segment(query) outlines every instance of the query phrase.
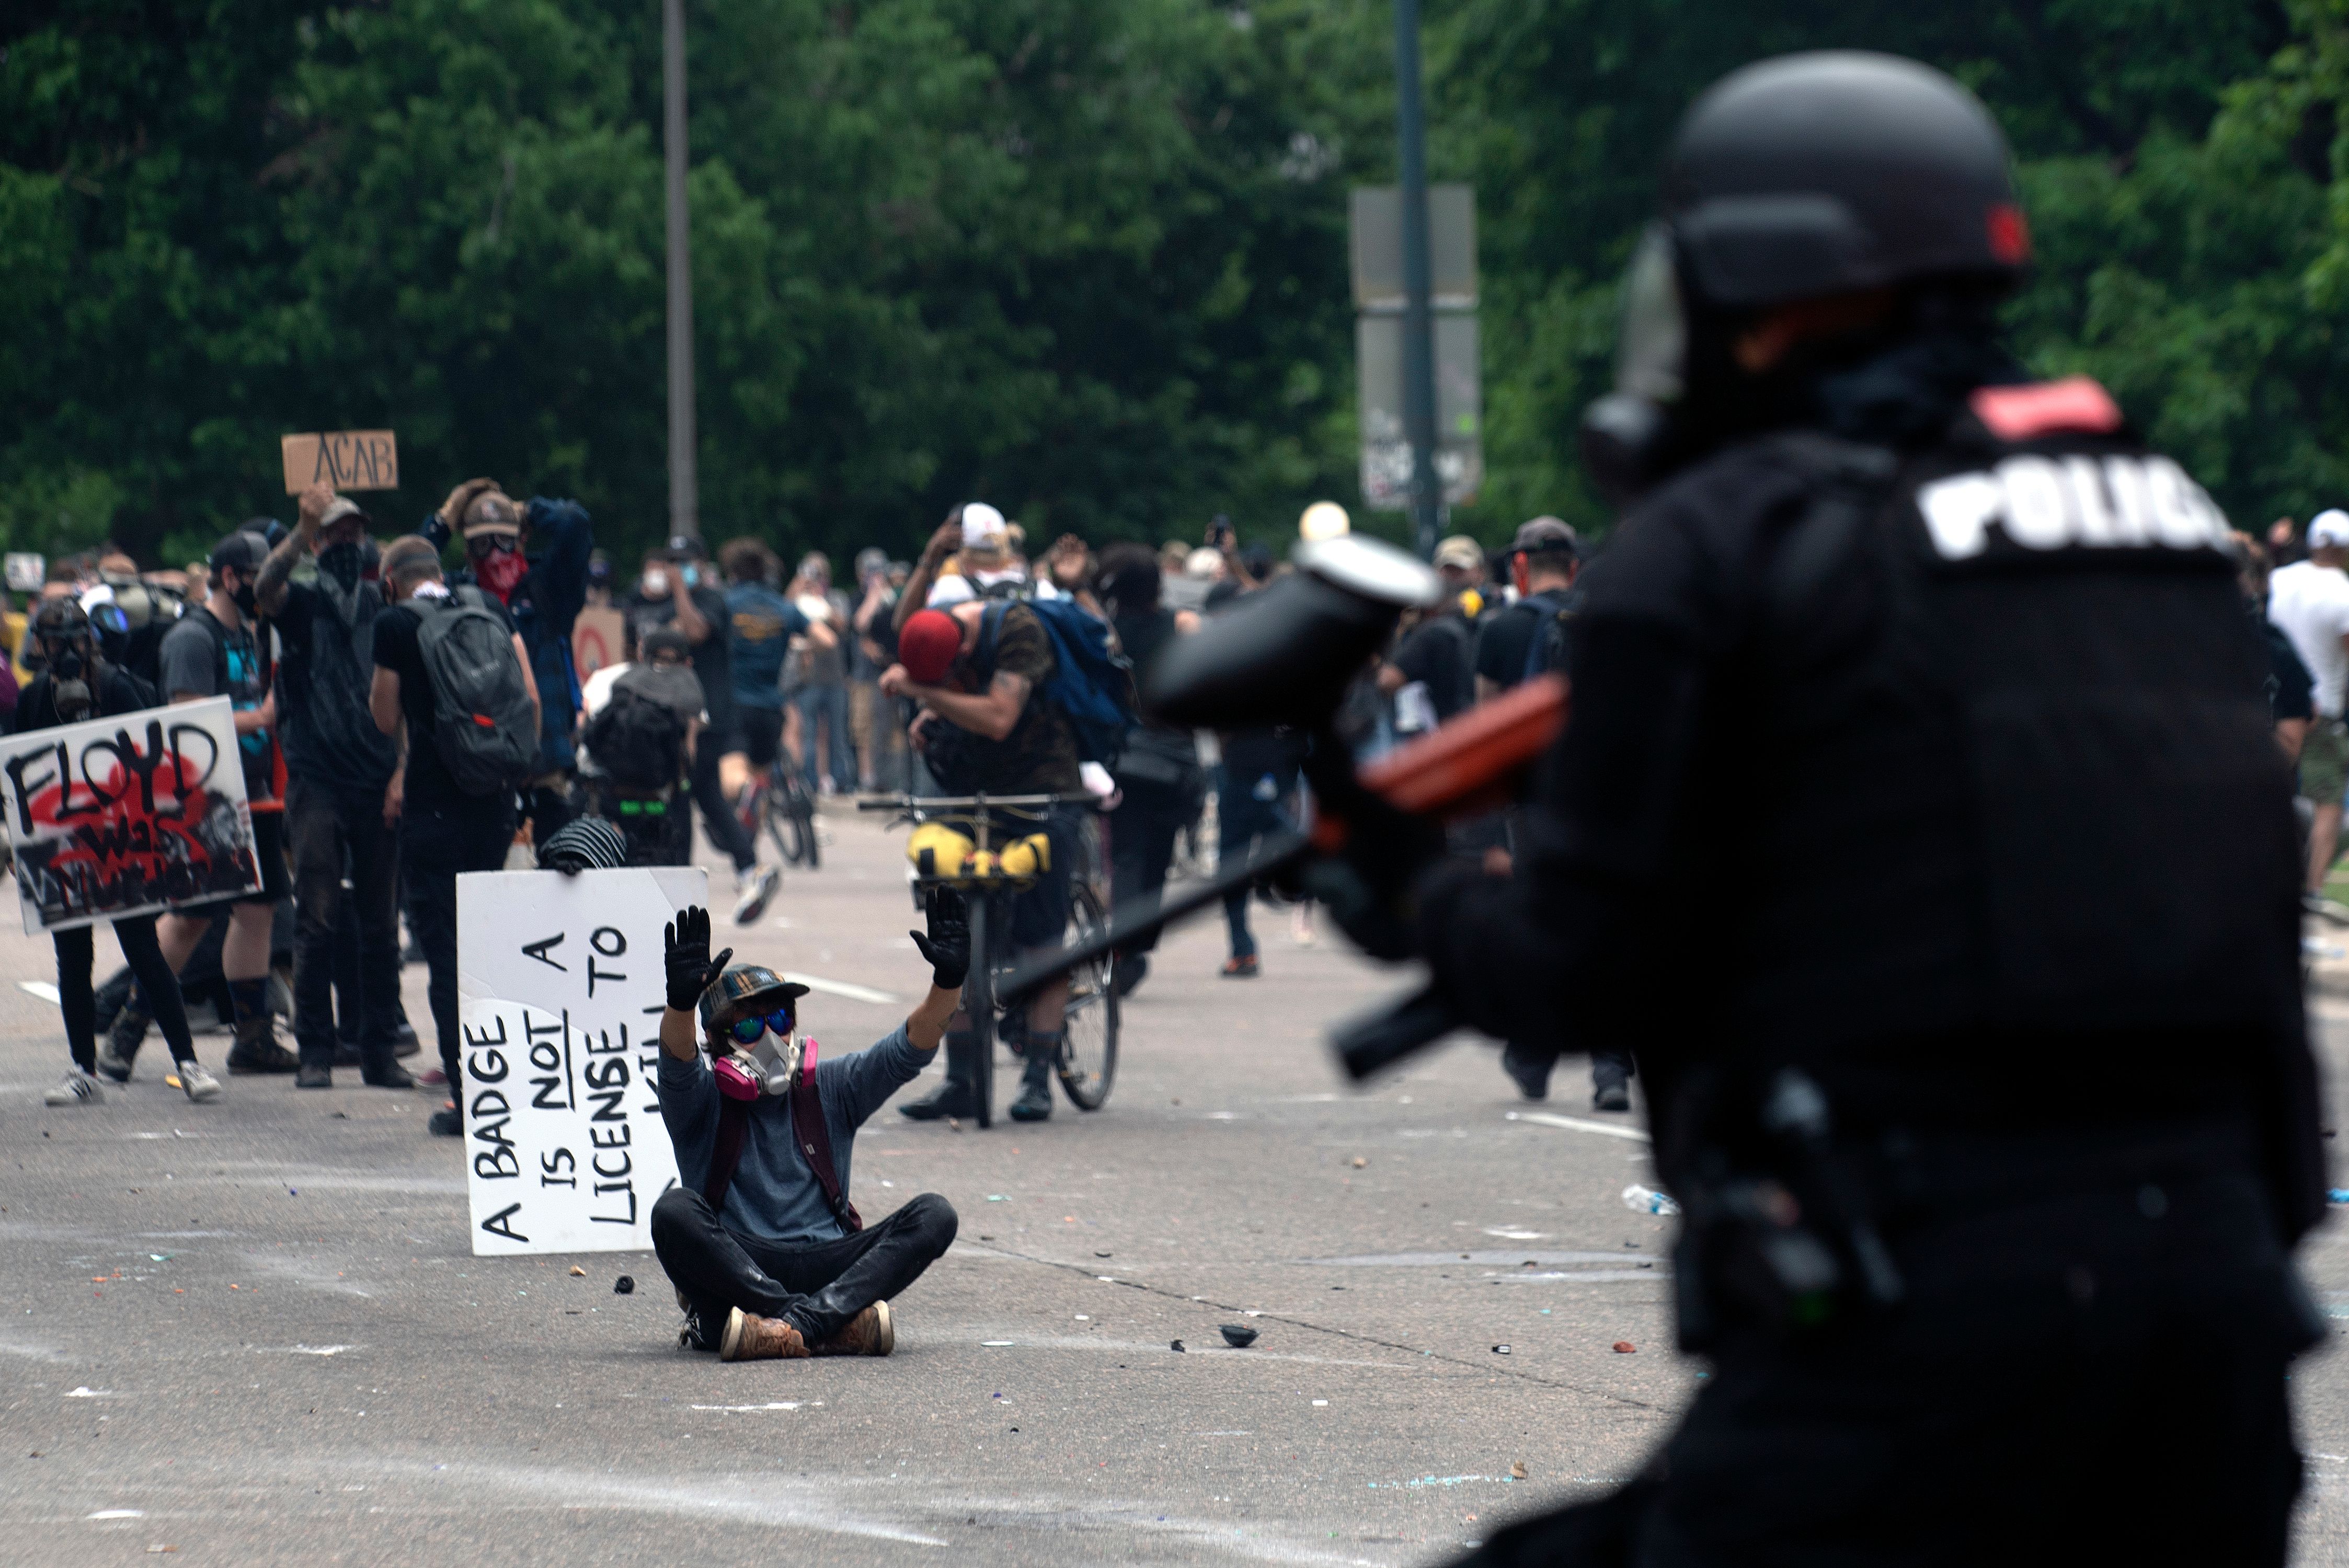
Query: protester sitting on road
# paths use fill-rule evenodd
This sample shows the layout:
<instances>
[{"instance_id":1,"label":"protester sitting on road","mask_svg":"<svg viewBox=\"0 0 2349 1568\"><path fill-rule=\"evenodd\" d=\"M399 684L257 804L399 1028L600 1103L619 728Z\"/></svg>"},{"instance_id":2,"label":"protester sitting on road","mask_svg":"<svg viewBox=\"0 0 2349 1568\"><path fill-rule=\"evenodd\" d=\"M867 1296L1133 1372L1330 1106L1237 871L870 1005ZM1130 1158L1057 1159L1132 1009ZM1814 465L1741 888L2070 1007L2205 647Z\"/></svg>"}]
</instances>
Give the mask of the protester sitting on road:
<instances>
[{"instance_id":1,"label":"protester sitting on road","mask_svg":"<svg viewBox=\"0 0 2349 1568\"><path fill-rule=\"evenodd\" d=\"M347 879L356 916L360 1055L363 1082L386 1088L412 1088L415 1081L395 1058L399 1022L397 842L398 803L391 791L398 752L369 716L375 624L385 606L378 584L363 579L367 513L320 483L301 495L296 529L264 561L256 584L256 603L276 629L285 651L278 685L288 777L284 820L294 861L296 925L294 974L295 1034L299 1052L298 1088L328 1088L339 1043L333 1003L336 949ZM316 584L293 583L293 567L305 554L316 558Z\"/></svg>"},{"instance_id":2,"label":"protester sitting on road","mask_svg":"<svg viewBox=\"0 0 2349 1568\"><path fill-rule=\"evenodd\" d=\"M691 772L692 796L710 841L735 866L735 923L748 926L761 919L781 882L778 868L760 865L756 845L728 802L721 779L721 758L743 750L737 722L728 627L731 617L726 599L708 571L704 549L698 538L680 535L647 556L636 592L626 611L640 645L652 631L672 624L685 635L705 696L707 725L697 739Z\"/></svg>"},{"instance_id":3,"label":"protester sitting on road","mask_svg":"<svg viewBox=\"0 0 2349 1568\"><path fill-rule=\"evenodd\" d=\"M69 597L45 602L33 620L29 634L41 645L44 670L24 691L15 714L14 733L23 734L158 707L157 694L130 674L101 660L86 613ZM136 975L171 1051L183 1091L193 1101L217 1098L222 1085L196 1058L179 984L158 943L154 915L112 918L115 939ZM44 1102L55 1108L99 1102L93 985L94 924L53 932L60 1000L72 1062L62 1082L44 1094Z\"/></svg>"},{"instance_id":4,"label":"protester sitting on road","mask_svg":"<svg viewBox=\"0 0 2349 1568\"><path fill-rule=\"evenodd\" d=\"M437 553L426 538L412 534L395 541L383 551L379 572L391 603L376 620L369 707L377 729L399 740L403 758L393 792L400 803L398 857L413 934L429 965L428 994L447 1083L460 1086L457 957L457 876L463 872L502 869L517 827L512 790L471 793L458 782L438 744L435 686L419 642L425 617L471 610L490 615L506 629L536 726L539 699L527 651L501 603L475 588L446 586ZM462 1109L454 1100L429 1119L429 1130L440 1136L462 1136Z\"/></svg>"},{"instance_id":5,"label":"protester sitting on road","mask_svg":"<svg viewBox=\"0 0 2349 1568\"><path fill-rule=\"evenodd\" d=\"M1024 603L973 601L947 612L924 611L909 618L900 635L899 660L880 679L885 694L911 697L922 707L908 735L948 794L1072 794L1082 789L1072 724L1044 689L1058 666L1050 636L1036 612ZM1050 842L1049 865L1030 889L1010 899L1009 941L1019 951L1061 944L1070 914L1070 880L1078 851L1079 806L1050 807L1041 827ZM1064 975L1038 988L1024 1012L1005 1016L1000 1036L1025 1058L1022 1088L1009 1110L1015 1120L1044 1120L1050 1115L1050 1080L1062 1046L1068 983ZM977 1111L977 1037L958 1019L947 1037L947 1080L935 1094L900 1108L914 1119L972 1116ZM1039 830L1031 820L1004 818L998 827L1022 834Z\"/></svg>"},{"instance_id":6,"label":"protester sitting on road","mask_svg":"<svg viewBox=\"0 0 2349 1568\"><path fill-rule=\"evenodd\" d=\"M231 923L221 960L234 1010L234 1042L225 1060L232 1074L295 1072L299 1063L276 1039L275 1016L268 999L272 928L276 904L291 892L283 833L285 767L277 744L277 707L265 645L256 639L257 580L271 548L258 531L228 534L212 552L208 598L174 623L159 653L162 693L174 705L224 696L232 701L262 888L224 902ZM161 951L175 973L186 965L222 903L175 909L158 923ZM122 1077L129 1076L129 1058L121 1058Z\"/></svg>"},{"instance_id":7,"label":"protester sitting on road","mask_svg":"<svg viewBox=\"0 0 2349 1568\"><path fill-rule=\"evenodd\" d=\"M952 1245L958 1220L945 1197L923 1192L868 1230L848 1198L855 1130L897 1089L926 1067L957 1005L971 954L961 898L942 889L930 894L926 931L909 934L933 969L928 994L898 1028L867 1050L826 1059L799 1033L795 1005L807 989L756 965L728 967L731 949L710 957L708 912L687 907L667 932L667 1007L661 1017L657 1100L676 1152L679 1181L657 1200L649 1217L654 1248L686 1315L679 1343L731 1360L891 1353L895 1326L890 1303Z\"/></svg>"},{"instance_id":8,"label":"protester sitting on road","mask_svg":"<svg viewBox=\"0 0 2349 1568\"><path fill-rule=\"evenodd\" d=\"M542 704L538 767L523 790L523 811L539 843L550 837L570 816L575 676L570 646L577 614L586 603L593 544L592 521L577 500L533 497L525 504L513 501L492 480L479 478L454 488L445 503L416 531L439 552L446 549L454 530L463 540L468 563L450 580L450 587L474 583L503 607L523 644Z\"/></svg>"}]
</instances>

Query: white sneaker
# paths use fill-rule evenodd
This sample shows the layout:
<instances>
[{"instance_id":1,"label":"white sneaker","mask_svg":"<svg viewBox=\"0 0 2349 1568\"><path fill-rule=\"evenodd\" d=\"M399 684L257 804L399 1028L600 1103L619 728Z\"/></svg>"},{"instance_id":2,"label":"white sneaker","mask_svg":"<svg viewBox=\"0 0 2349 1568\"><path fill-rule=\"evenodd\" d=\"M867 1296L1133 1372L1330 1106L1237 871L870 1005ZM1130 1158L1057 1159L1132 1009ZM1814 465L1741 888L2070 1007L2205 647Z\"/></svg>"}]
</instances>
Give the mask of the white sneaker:
<instances>
[{"instance_id":1,"label":"white sneaker","mask_svg":"<svg viewBox=\"0 0 2349 1568\"><path fill-rule=\"evenodd\" d=\"M747 926L756 923L762 916L780 884L781 873L779 869L771 865L763 865L745 878L737 879L740 891L733 914L734 923L739 926Z\"/></svg>"},{"instance_id":2,"label":"white sneaker","mask_svg":"<svg viewBox=\"0 0 2349 1568\"><path fill-rule=\"evenodd\" d=\"M175 1073L186 1096L191 1102L202 1103L214 1099L221 1094L222 1086L214 1075L197 1060L191 1058L175 1064Z\"/></svg>"},{"instance_id":3,"label":"white sneaker","mask_svg":"<svg viewBox=\"0 0 2349 1568\"><path fill-rule=\"evenodd\" d=\"M100 1103L104 1096L98 1081L75 1066L69 1069L57 1086L45 1092L44 1103L51 1107L66 1107Z\"/></svg>"}]
</instances>

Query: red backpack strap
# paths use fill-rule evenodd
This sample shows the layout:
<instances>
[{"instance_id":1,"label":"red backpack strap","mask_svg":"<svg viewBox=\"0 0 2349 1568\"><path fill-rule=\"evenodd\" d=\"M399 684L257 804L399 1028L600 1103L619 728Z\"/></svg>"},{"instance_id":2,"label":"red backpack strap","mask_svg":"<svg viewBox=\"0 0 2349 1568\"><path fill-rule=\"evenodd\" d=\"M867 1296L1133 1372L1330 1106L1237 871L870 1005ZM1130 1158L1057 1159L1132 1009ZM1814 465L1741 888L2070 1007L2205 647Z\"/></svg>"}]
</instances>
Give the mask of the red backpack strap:
<instances>
[{"instance_id":1,"label":"red backpack strap","mask_svg":"<svg viewBox=\"0 0 2349 1568\"><path fill-rule=\"evenodd\" d=\"M837 1174L817 1084L817 1044L812 1038L805 1043L801 1078L789 1096L794 1135L834 1214L849 1233L861 1232L864 1225L854 1204L848 1201Z\"/></svg>"},{"instance_id":2,"label":"red backpack strap","mask_svg":"<svg viewBox=\"0 0 2349 1568\"><path fill-rule=\"evenodd\" d=\"M710 1169L702 1192L714 1213L721 1209L739 1163L748 1121L748 1102L721 1096L715 1146Z\"/></svg>"}]
</instances>

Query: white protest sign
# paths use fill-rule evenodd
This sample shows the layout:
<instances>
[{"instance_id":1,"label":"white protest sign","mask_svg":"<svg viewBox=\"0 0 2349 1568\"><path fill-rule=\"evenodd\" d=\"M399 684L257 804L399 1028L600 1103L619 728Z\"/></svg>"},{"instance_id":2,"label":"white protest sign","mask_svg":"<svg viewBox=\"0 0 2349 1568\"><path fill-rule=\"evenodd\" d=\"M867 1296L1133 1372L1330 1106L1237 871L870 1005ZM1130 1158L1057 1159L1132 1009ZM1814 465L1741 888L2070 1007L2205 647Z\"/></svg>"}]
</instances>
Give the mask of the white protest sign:
<instances>
[{"instance_id":1,"label":"white protest sign","mask_svg":"<svg viewBox=\"0 0 2349 1568\"><path fill-rule=\"evenodd\" d=\"M193 902L253 892L262 886L231 702L222 696L0 738L0 802L15 859L15 876L27 934L68 929Z\"/></svg>"},{"instance_id":2,"label":"white protest sign","mask_svg":"<svg viewBox=\"0 0 2349 1568\"><path fill-rule=\"evenodd\" d=\"M652 1203L678 1179L675 1154L657 1109L658 1026L666 1003L664 927L682 906L707 903L707 872L694 867L590 871L570 877L550 871L468 873L457 878L465 1140L472 1247L475 1255L647 1250Z\"/></svg>"}]
</instances>

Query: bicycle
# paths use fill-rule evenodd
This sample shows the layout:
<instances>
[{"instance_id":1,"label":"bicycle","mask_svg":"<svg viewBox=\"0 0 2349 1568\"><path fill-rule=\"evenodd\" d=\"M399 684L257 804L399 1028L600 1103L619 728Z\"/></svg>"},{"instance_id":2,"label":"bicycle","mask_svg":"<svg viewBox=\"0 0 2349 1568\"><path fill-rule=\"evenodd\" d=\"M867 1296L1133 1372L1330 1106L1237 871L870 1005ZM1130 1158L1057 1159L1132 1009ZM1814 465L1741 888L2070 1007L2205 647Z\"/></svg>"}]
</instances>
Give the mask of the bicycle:
<instances>
[{"instance_id":1,"label":"bicycle","mask_svg":"<svg viewBox=\"0 0 2349 1568\"><path fill-rule=\"evenodd\" d=\"M858 810L896 812L895 825L942 824L964 835L970 851L952 868L940 870L933 855L926 870L917 863L913 879L916 897L934 885L952 888L967 896L973 959L964 985L964 1014L977 1037L975 1093L979 1128L991 1127L997 1014L1001 1008L997 977L1011 969L1010 954L992 950L988 934L996 918L1009 919L999 902L1033 887L1035 872L1004 870L1005 859L1029 865L1018 853L1024 839L998 849L994 842L1001 817L1042 826L1056 803L1098 804L1090 794L921 797L903 794L859 799ZM1112 1087L1117 1059L1120 1009L1112 979L1112 960L1106 954L1070 971L1062 1043L1055 1072L1064 1094L1081 1111L1099 1110ZM1089 937L1107 924L1098 842L1083 834L1077 865L1071 868L1070 911L1065 940Z\"/></svg>"},{"instance_id":2,"label":"bicycle","mask_svg":"<svg viewBox=\"0 0 2349 1568\"><path fill-rule=\"evenodd\" d=\"M820 869L822 835L817 825L815 804L786 758L776 762L771 781L751 780L738 809L742 826L754 839L763 827L786 865Z\"/></svg>"}]
</instances>

